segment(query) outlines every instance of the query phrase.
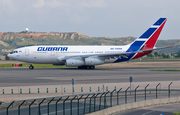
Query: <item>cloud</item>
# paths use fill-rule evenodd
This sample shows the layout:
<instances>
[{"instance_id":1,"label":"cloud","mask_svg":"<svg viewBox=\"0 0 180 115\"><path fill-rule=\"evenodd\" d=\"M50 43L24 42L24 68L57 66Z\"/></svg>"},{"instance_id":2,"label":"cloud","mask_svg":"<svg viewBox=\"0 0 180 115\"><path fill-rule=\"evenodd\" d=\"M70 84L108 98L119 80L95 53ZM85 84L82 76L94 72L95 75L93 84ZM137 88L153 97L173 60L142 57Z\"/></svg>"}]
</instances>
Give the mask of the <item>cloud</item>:
<instances>
[{"instance_id":1,"label":"cloud","mask_svg":"<svg viewBox=\"0 0 180 115\"><path fill-rule=\"evenodd\" d=\"M73 14L71 19L70 17L70 21L73 23L78 24L82 24L88 21L89 20L89 16L87 15L80 15L74 14Z\"/></svg>"},{"instance_id":2,"label":"cloud","mask_svg":"<svg viewBox=\"0 0 180 115\"><path fill-rule=\"evenodd\" d=\"M5 11L9 11L7 12L11 13L16 11L16 8L12 1L13 0L0 0L0 7Z\"/></svg>"},{"instance_id":3,"label":"cloud","mask_svg":"<svg viewBox=\"0 0 180 115\"><path fill-rule=\"evenodd\" d=\"M41 8L45 6L48 6L54 8L60 6L71 6L69 4L63 3L56 0L52 0L47 2L43 0L38 0L34 5L33 3L33 7L36 8Z\"/></svg>"},{"instance_id":4,"label":"cloud","mask_svg":"<svg viewBox=\"0 0 180 115\"><path fill-rule=\"evenodd\" d=\"M51 0L51 2L47 2L47 5L51 7L66 6L71 6L69 4L63 3L55 0Z\"/></svg>"},{"instance_id":5,"label":"cloud","mask_svg":"<svg viewBox=\"0 0 180 115\"><path fill-rule=\"evenodd\" d=\"M90 0L87 2L83 2L79 3L80 6L85 7L99 7L97 8L107 7L107 3L105 1L101 0Z\"/></svg>"},{"instance_id":6,"label":"cloud","mask_svg":"<svg viewBox=\"0 0 180 115\"><path fill-rule=\"evenodd\" d=\"M33 3L33 7L36 8L40 8L44 6L45 4L44 0L38 0L34 5Z\"/></svg>"}]
</instances>

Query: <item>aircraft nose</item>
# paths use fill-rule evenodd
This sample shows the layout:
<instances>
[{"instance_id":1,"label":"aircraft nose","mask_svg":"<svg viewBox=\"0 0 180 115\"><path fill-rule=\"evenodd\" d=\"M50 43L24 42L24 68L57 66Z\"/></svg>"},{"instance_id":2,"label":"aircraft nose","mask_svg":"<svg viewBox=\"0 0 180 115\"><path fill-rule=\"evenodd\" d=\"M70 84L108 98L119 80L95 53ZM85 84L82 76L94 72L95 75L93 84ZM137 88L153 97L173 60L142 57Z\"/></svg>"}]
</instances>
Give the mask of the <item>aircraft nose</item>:
<instances>
[{"instance_id":1,"label":"aircraft nose","mask_svg":"<svg viewBox=\"0 0 180 115\"><path fill-rule=\"evenodd\" d=\"M6 55L11 58L10 54Z\"/></svg>"}]
</instances>

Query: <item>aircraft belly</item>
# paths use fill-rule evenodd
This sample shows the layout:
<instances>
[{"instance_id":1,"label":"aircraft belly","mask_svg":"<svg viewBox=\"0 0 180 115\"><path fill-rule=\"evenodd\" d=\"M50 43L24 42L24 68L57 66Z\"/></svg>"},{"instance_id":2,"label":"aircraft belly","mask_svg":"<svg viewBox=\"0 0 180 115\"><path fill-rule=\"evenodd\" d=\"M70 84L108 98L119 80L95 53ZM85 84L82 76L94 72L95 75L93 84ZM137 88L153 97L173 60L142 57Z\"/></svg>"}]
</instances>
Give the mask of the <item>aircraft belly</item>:
<instances>
[{"instance_id":1,"label":"aircraft belly","mask_svg":"<svg viewBox=\"0 0 180 115\"><path fill-rule=\"evenodd\" d=\"M103 63L112 63L118 59L105 59L105 62Z\"/></svg>"}]
</instances>

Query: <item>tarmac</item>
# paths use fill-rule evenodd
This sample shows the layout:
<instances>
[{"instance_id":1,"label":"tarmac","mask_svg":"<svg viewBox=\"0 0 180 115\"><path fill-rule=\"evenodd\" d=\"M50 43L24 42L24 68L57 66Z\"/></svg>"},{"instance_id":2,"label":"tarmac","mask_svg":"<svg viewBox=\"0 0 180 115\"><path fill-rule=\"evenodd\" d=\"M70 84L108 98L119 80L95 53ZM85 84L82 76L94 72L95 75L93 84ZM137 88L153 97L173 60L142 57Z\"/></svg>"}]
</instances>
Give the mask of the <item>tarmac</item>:
<instances>
[{"instance_id":1,"label":"tarmac","mask_svg":"<svg viewBox=\"0 0 180 115\"><path fill-rule=\"evenodd\" d=\"M87 93L98 92L98 86L100 89L100 91L104 91L108 90L112 91L116 87L117 90L121 88L124 90L130 85L129 80L130 75L133 77L132 88L133 89L139 85L139 89L143 89L147 84L151 84L147 88L155 88L158 83L161 85L157 88L167 88L171 81L172 83L171 88L180 88L180 71L151 71L153 70L176 69L180 69L180 61L175 61L167 62L128 62L113 64L107 64L98 66L93 70L80 70L76 68L57 68L55 65L55 68L36 68L33 70L29 70L27 67L23 68L18 67L4 68L0 68L0 101L7 102L14 100L30 99L46 97L49 97L72 94L72 89L71 80L75 78L75 83L74 87L75 91L74 93L77 94L81 93ZM83 92L82 92L81 88L83 87ZM9 62L2 62L5 63L11 63ZM39 93L37 92L39 87ZM48 93L46 92L48 87ZM13 88L13 94L11 93ZM17 63L22 63L20 62L14 62ZM91 86L91 91L89 90ZM57 87L57 92L55 91ZM29 89L31 90L29 94ZM2 93L4 89L4 94ZM22 94L20 93L22 90Z\"/></svg>"},{"instance_id":2,"label":"tarmac","mask_svg":"<svg viewBox=\"0 0 180 115\"><path fill-rule=\"evenodd\" d=\"M173 115L174 112L177 111L179 112L180 104L178 103L174 104L162 105L157 106L147 107L141 109L137 109L124 112L115 114L113 115Z\"/></svg>"}]
</instances>

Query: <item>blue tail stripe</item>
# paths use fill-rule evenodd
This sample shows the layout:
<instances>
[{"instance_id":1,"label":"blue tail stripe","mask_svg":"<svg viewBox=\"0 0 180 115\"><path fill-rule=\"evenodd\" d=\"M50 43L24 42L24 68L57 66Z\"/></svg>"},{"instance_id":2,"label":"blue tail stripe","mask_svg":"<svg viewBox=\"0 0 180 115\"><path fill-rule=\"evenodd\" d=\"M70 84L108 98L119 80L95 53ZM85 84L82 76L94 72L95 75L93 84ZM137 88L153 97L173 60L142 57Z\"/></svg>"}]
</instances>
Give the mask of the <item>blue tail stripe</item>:
<instances>
[{"instance_id":1,"label":"blue tail stripe","mask_svg":"<svg viewBox=\"0 0 180 115\"><path fill-rule=\"evenodd\" d=\"M139 37L141 40L142 38L145 39L143 38L147 39L154 33L157 28L149 28L144 34Z\"/></svg>"},{"instance_id":2,"label":"blue tail stripe","mask_svg":"<svg viewBox=\"0 0 180 115\"><path fill-rule=\"evenodd\" d=\"M157 26L159 26L167 19L165 18L160 18L158 21L153 24L153 25Z\"/></svg>"},{"instance_id":3,"label":"blue tail stripe","mask_svg":"<svg viewBox=\"0 0 180 115\"><path fill-rule=\"evenodd\" d=\"M140 48L144 43L146 41L135 41L130 47L127 51L128 52L136 51L140 49Z\"/></svg>"}]
</instances>

